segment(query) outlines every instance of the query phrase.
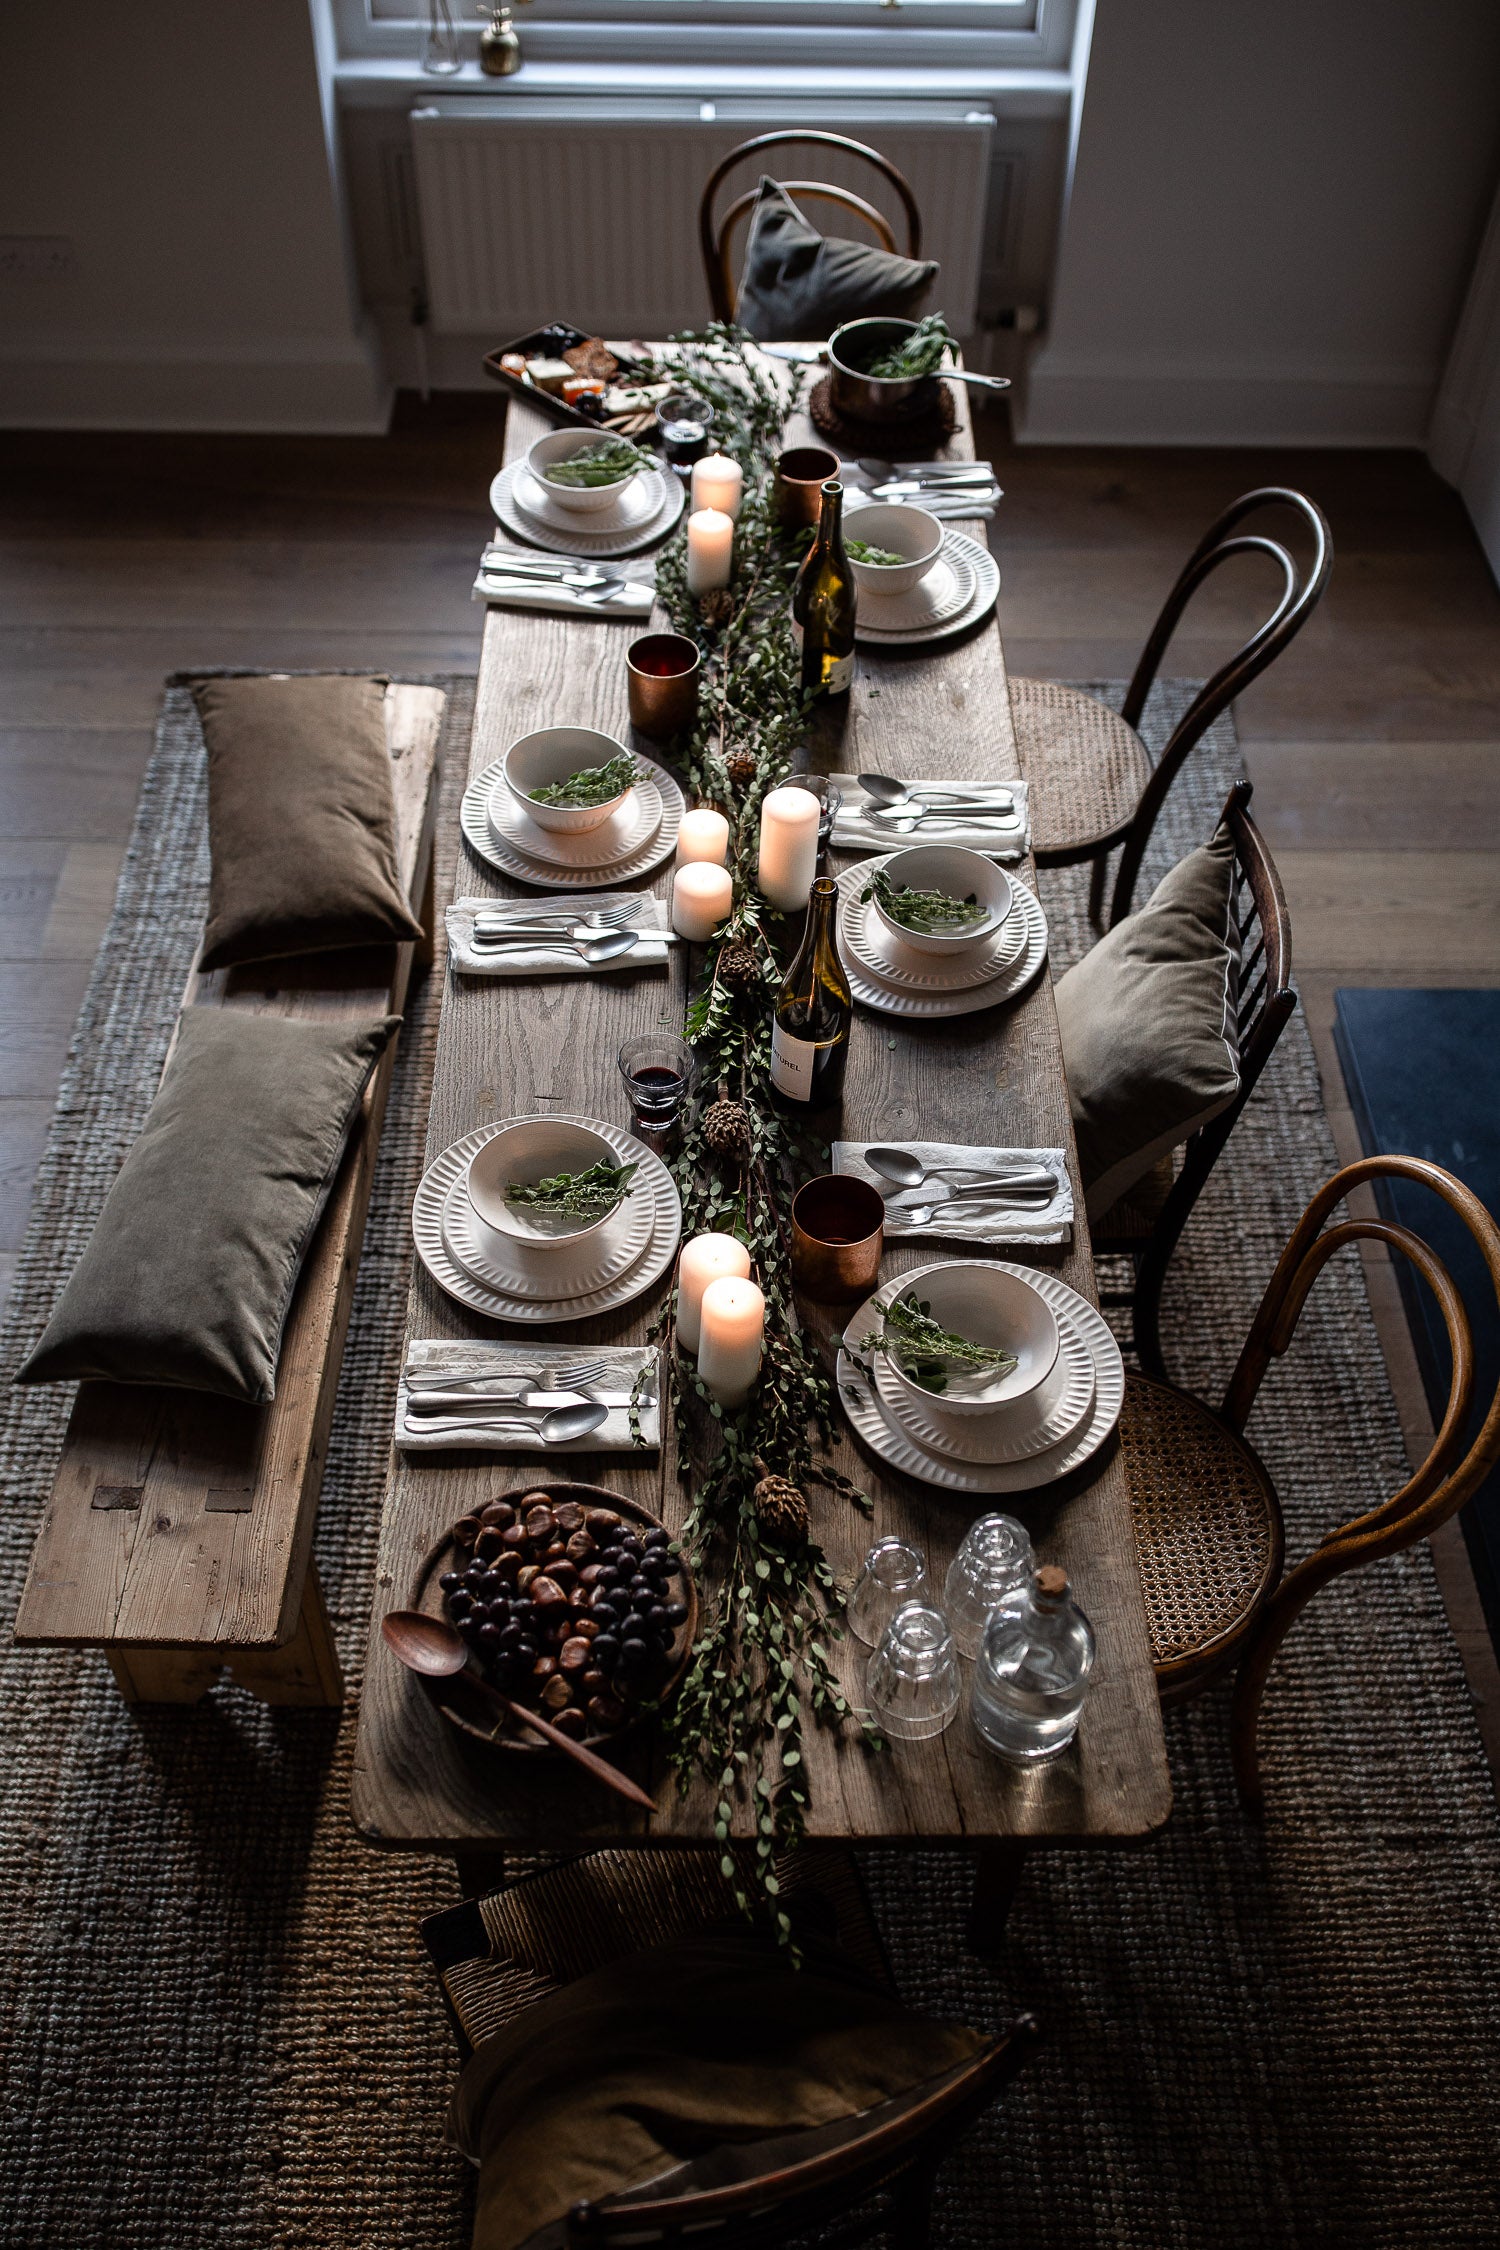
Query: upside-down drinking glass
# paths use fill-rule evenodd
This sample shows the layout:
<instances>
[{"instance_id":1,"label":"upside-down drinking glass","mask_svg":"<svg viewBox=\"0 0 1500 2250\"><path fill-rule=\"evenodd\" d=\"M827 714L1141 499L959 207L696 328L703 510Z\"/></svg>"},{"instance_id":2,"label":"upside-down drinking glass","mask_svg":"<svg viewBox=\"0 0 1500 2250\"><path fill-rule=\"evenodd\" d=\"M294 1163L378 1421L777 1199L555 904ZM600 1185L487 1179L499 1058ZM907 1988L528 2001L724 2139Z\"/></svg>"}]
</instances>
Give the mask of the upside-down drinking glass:
<instances>
[{"instance_id":1,"label":"upside-down drinking glass","mask_svg":"<svg viewBox=\"0 0 1500 2250\"><path fill-rule=\"evenodd\" d=\"M909 1601L897 1610L869 1661L867 1673L867 1701L876 1723L890 1739L921 1740L940 1734L952 1720L960 1698L959 1668L953 1640L943 1615L924 1601Z\"/></svg>"},{"instance_id":2,"label":"upside-down drinking glass","mask_svg":"<svg viewBox=\"0 0 1500 2250\"><path fill-rule=\"evenodd\" d=\"M912 1600L931 1601L933 1596L926 1574L925 1557L922 1548L892 1535L879 1541L866 1556L845 1610L846 1622L857 1638L873 1648L898 1609Z\"/></svg>"},{"instance_id":3,"label":"upside-down drinking glass","mask_svg":"<svg viewBox=\"0 0 1500 2250\"><path fill-rule=\"evenodd\" d=\"M1018 1521L997 1511L977 1519L968 1530L947 1572L944 1589L944 1607L957 1647L966 1658L978 1657L988 1615L1006 1600L1027 1589L1035 1563L1029 1535Z\"/></svg>"}]
</instances>

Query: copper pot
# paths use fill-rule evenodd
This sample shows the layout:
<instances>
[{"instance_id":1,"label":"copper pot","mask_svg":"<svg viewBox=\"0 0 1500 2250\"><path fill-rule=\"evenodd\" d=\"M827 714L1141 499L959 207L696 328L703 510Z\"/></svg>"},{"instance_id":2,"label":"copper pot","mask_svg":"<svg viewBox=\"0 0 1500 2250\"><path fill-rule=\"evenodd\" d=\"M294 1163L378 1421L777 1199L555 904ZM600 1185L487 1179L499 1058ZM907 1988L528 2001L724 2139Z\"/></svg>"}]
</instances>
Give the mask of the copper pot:
<instances>
[{"instance_id":1,"label":"copper pot","mask_svg":"<svg viewBox=\"0 0 1500 2250\"><path fill-rule=\"evenodd\" d=\"M918 324L913 320L894 317L868 317L845 323L835 330L828 344L832 404L839 413L872 424L922 419L937 411L940 384L939 377L877 378L864 372L874 360L912 334Z\"/></svg>"}]
</instances>

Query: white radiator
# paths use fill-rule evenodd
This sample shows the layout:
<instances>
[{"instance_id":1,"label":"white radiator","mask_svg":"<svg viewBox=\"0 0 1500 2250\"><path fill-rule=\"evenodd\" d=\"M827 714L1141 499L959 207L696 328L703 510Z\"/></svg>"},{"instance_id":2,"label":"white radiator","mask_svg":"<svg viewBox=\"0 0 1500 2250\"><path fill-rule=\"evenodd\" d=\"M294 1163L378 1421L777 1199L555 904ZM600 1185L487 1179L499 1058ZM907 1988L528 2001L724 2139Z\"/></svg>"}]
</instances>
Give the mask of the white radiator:
<instances>
[{"instance_id":1,"label":"white radiator","mask_svg":"<svg viewBox=\"0 0 1500 2250\"><path fill-rule=\"evenodd\" d=\"M710 169L737 142L778 126L817 125L874 145L900 168L912 185L923 220L922 254L940 259L942 271L930 301L961 335L974 327L994 119L957 105L851 103L805 111L755 104L662 99L558 102L517 96L485 104L452 96L412 110L415 175L431 322L437 333L504 340L558 317L616 337L663 335L707 321L708 299L697 238L699 196ZM775 175L853 186L900 223L893 193L870 169L832 149L791 147L766 152ZM852 214L841 227L836 207L814 205L812 223L868 240L868 230ZM756 179L752 159L727 182L719 203ZM895 224L898 247L904 247L904 223Z\"/></svg>"}]
</instances>

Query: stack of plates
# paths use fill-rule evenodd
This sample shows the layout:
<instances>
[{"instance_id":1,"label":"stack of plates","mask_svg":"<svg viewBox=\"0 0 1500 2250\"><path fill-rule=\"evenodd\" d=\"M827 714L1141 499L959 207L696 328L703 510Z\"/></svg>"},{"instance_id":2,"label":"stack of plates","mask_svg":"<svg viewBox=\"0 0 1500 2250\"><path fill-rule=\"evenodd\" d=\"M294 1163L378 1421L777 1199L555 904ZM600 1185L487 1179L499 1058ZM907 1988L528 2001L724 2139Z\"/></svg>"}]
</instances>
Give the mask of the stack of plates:
<instances>
[{"instance_id":1,"label":"stack of plates","mask_svg":"<svg viewBox=\"0 0 1500 2250\"><path fill-rule=\"evenodd\" d=\"M542 1323L571 1321L607 1312L631 1302L658 1281L674 1260L681 1233L681 1203L667 1168L637 1137L613 1125L593 1118L567 1117L558 1121L583 1126L604 1138L622 1163L638 1164L631 1194L608 1220L573 1243L538 1251L506 1241L503 1251L476 1240L467 1192L468 1167L477 1150L515 1120L501 1120L476 1130L445 1150L423 1177L413 1207L413 1233L420 1257L437 1284L459 1303L488 1317Z\"/></svg>"},{"instance_id":2,"label":"stack of plates","mask_svg":"<svg viewBox=\"0 0 1500 2250\"><path fill-rule=\"evenodd\" d=\"M936 562L914 588L904 594L874 595L860 588L856 624L856 641L874 646L920 645L965 631L993 610L1000 583L1000 571L987 547L959 532L948 530Z\"/></svg>"},{"instance_id":3,"label":"stack of plates","mask_svg":"<svg viewBox=\"0 0 1500 2250\"><path fill-rule=\"evenodd\" d=\"M1035 976L1047 956L1047 925L1038 897L1012 872L1012 907L997 931L969 951L955 957L930 955L905 945L861 897L875 872L894 854L856 862L840 874L839 936L841 953L854 998L874 1010L903 1017L939 1018L976 1012L1016 996Z\"/></svg>"},{"instance_id":4,"label":"stack of plates","mask_svg":"<svg viewBox=\"0 0 1500 2250\"><path fill-rule=\"evenodd\" d=\"M675 525L685 505L685 487L669 468L654 465L631 478L617 499L607 507L585 513L565 508L552 498L521 459L499 472L490 489L490 502L497 519L515 536L535 546L579 556L618 557L641 551L659 542Z\"/></svg>"},{"instance_id":5,"label":"stack of plates","mask_svg":"<svg viewBox=\"0 0 1500 2250\"><path fill-rule=\"evenodd\" d=\"M941 1398L917 1400L889 1372L883 1355L868 1356L859 1348L891 1296L938 1269L932 1264L901 1275L861 1305L847 1326L836 1368L840 1398L853 1429L883 1461L919 1480L954 1491L994 1494L1029 1490L1055 1482L1091 1458L1114 1428L1123 1403L1124 1369L1118 1346L1097 1309L1055 1276L1012 1264L998 1268L1027 1282L1045 1299L1057 1319L1060 1347L1052 1372L1034 1392L985 1414L944 1414Z\"/></svg>"},{"instance_id":6,"label":"stack of plates","mask_svg":"<svg viewBox=\"0 0 1500 2250\"><path fill-rule=\"evenodd\" d=\"M603 826L575 834L545 830L532 820L508 787L498 760L472 780L462 800L461 825L469 845L482 860L502 873L544 889L606 889L654 869L673 854L684 809L683 794L667 772L647 759L636 759L641 776L620 807Z\"/></svg>"}]
</instances>

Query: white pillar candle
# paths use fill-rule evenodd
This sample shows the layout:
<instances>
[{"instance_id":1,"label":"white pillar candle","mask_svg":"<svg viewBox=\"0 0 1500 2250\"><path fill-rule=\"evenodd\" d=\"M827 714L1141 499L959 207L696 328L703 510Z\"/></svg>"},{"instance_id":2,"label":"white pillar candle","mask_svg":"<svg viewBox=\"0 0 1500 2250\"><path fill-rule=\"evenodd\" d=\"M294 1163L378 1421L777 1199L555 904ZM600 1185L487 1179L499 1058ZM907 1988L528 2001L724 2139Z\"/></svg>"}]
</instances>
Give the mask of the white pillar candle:
<instances>
[{"instance_id":1,"label":"white pillar candle","mask_svg":"<svg viewBox=\"0 0 1500 2250\"><path fill-rule=\"evenodd\" d=\"M725 1278L748 1280L752 1266L749 1251L737 1238L720 1233L705 1233L687 1242L679 1258L676 1327L677 1340L688 1353L697 1354L700 1342L702 1301L706 1290L714 1281Z\"/></svg>"},{"instance_id":2,"label":"white pillar candle","mask_svg":"<svg viewBox=\"0 0 1500 2250\"><path fill-rule=\"evenodd\" d=\"M698 1372L705 1386L722 1407L736 1408L745 1403L760 1368L766 1302L760 1288L750 1279L725 1277L709 1283L701 1303Z\"/></svg>"},{"instance_id":3,"label":"white pillar candle","mask_svg":"<svg viewBox=\"0 0 1500 2250\"><path fill-rule=\"evenodd\" d=\"M721 511L736 521L741 509L743 493L743 473L737 462L723 454L710 454L693 465L691 479L691 506L694 511L707 510Z\"/></svg>"},{"instance_id":4,"label":"white pillar candle","mask_svg":"<svg viewBox=\"0 0 1500 2250\"><path fill-rule=\"evenodd\" d=\"M675 864L678 868L693 863L703 863L721 866L726 862L730 831L727 817L707 807L690 810L683 815L679 826Z\"/></svg>"},{"instance_id":5,"label":"white pillar candle","mask_svg":"<svg viewBox=\"0 0 1500 2250\"><path fill-rule=\"evenodd\" d=\"M733 900L733 882L728 870L700 860L680 868L674 876L671 914L672 926L678 935L692 942L705 942L731 913Z\"/></svg>"},{"instance_id":6,"label":"white pillar candle","mask_svg":"<svg viewBox=\"0 0 1500 2250\"><path fill-rule=\"evenodd\" d=\"M757 880L764 897L784 912L806 907L817 867L820 808L817 798L808 790L784 786L768 793L762 804Z\"/></svg>"},{"instance_id":7,"label":"white pillar candle","mask_svg":"<svg viewBox=\"0 0 1500 2250\"><path fill-rule=\"evenodd\" d=\"M686 572L688 591L695 596L728 586L731 576L734 525L730 516L716 509L706 508L689 517Z\"/></svg>"}]
</instances>

